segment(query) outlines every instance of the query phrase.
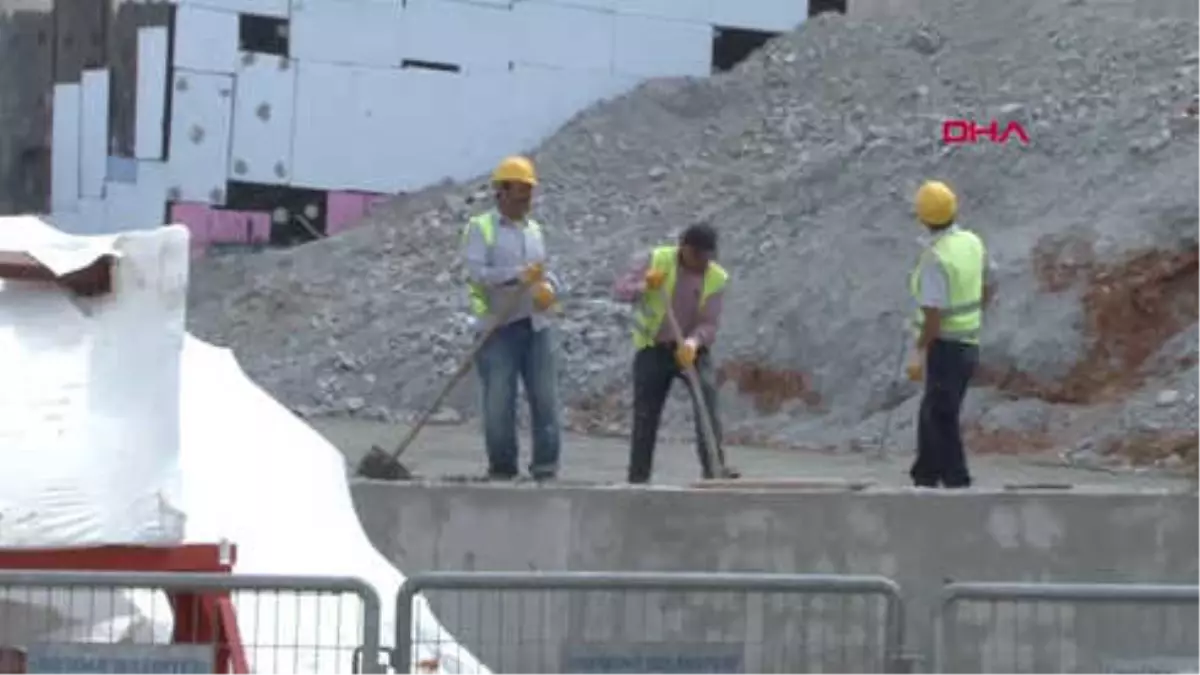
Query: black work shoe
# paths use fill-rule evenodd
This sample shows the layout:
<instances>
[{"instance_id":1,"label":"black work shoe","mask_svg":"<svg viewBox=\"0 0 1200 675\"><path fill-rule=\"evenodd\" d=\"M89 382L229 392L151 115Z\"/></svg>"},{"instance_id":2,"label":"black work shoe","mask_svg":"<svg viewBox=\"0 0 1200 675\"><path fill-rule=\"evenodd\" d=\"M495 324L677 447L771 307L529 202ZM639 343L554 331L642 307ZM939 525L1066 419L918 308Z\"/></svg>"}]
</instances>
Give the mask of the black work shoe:
<instances>
[{"instance_id":1,"label":"black work shoe","mask_svg":"<svg viewBox=\"0 0 1200 675\"><path fill-rule=\"evenodd\" d=\"M737 479L741 477L741 472L735 468L727 466L724 466L719 472L718 478L723 479Z\"/></svg>"}]
</instances>

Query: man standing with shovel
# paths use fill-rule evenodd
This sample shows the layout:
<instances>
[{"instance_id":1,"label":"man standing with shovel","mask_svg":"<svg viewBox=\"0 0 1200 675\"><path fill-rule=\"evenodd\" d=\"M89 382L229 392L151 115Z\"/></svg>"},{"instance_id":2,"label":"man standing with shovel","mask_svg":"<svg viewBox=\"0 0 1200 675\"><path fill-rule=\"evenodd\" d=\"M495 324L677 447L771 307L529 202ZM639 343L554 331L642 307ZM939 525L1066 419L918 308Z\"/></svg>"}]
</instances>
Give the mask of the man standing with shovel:
<instances>
[{"instance_id":1,"label":"man standing with shovel","mask_svg":"<svg viewBox=\"0 0 1200 675\"><path fill-rule=\"evenodd\" d=\"M617 281L614 290L616 300L638 304L633 335L636 352L633 368L634 394L634 414L628 477L629 483L646 483L651 475L656 438L664 405L674 378L683 376L692 396L697 433L697 450L704 479L737 477L737 473L726 467L717 417L717 391L710 349L716 337L728 273L713 260L717 250L717 234L709 224L696 224L684 231L678 246L662 246L641 257L629 273Z\"/></svg>"},{"instance_id":2,"label":"man standing with shovel","mask_svg":"<svg viewBox=\"0 0 1200 675\"><path fill-rule=\"evenodd\" d=\"M532 460L528 470L535 480L553 479L558 473L561 442L561 420L553 337L546 313L555 305L558 285L553 275L545 271L546 253L541 224L528 216L537 179L532 162L523 156L505 158L492 173L495 208L470 219L463 233L464 258L472 312L484 339L474 359L482 388L482 419L490 480L510 480L518 475L519 448L516 425L517 382L522 380L529 402L532 425Z\"/></svg>"}]
</instances>

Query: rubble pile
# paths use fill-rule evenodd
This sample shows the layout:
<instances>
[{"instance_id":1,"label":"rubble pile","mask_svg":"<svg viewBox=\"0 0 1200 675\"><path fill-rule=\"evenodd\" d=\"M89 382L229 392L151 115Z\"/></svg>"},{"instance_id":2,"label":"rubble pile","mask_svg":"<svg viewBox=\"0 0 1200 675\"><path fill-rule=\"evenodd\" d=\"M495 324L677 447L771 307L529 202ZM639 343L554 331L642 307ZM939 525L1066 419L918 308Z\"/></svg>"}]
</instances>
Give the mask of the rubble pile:
<instances>
[{"instance_id":1,"label":"rubble pile","mask_svg":"<svg viewBox=\"0 0 1200 675\"><path fill-rule=\"evenodd\" d=\"M618 433L628 425L630 348L627 310L610 299L611 283L638 250L669 240L692 221L709 220L721 230L721 259L734 276L719 342L724 415L732 440L795 447L869 450L878 441L887 409L896 408L890 446L909 450L919 389L897 380L908 272L920 250L909 198L923 178L945 178L959 191L962 223L982 234L999 266L999 294L986 317L982 372L964 413L973 444L997 451L1057 449L1074 461L1102 461L1112 451L1147 462L1194 462L1197 421L1197 119L1186 112L1197 93L1196 20L1132 20L1084 2L929 0L918 17L859 22L824 14L772 42L731 72L704 79L658 80L584 111L532 153L542 177L536 216L545 224L554 267L569 283L561 326L563 389L573 428ZM290 250L210 258L196 269L190 323L199 336L232 346L255 379L302 414L400 415L425 405L464 352L470 340L457 237L469 215L488 206L485 178L399 197L349 232ZM1020 124L1030 142L945 144L941 132L944 119ZM681 386L667 410L671 428L690 434ZM454 396L453 407L469 416L476 406L470 383Z\"/></svg>"}]
</instances>

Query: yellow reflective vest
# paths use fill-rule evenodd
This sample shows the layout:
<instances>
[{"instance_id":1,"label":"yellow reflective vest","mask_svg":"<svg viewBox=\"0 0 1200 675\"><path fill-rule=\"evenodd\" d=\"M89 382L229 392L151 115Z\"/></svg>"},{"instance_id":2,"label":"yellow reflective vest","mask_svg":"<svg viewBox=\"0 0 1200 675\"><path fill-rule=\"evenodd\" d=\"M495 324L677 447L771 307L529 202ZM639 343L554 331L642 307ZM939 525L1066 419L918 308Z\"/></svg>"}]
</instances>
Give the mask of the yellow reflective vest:
<instances>
[{"instance_id":1,"label":"yellow reflective vest","mask_svg":"<svg viewBox=\"0 0 1200 675\"><path fill-rule=\"evenodd\" d=\"M465 246L471 228L478 228L486 244L489 248L494 244L496 235L496 211L489 211L471 218L464 228L461 237L461 244ZM489 313L489 304L486 286L468 280L468 288L471 311L478 317L486 317ZM538 222L531 218L526 220L526 226L537 238L542 236L542 228Z\"/></svg>"},{"instance_id":2,"label":"yellow reflective vest","mask_svg":"<svg viewBox=\"0 0 1200 675\"><path fill-rule=\"evenodd\" d=\"M917 305L912 323L915 334L919 335L924 322L924 315L920 308L921 294L920 282L922 265L931 261L936 264L945 277L948 295L947 306L940 309L941 322L938 338L977 345L982 324L983 279L986 266L986 252L982 240L974 233L964 229L957 228L940 237L924 251L909 279L910 292Z\"/></svg>"},{"instance_id":3,"label":"yellow reflective vest","mask_svg":"<svg viewBox=\"0 0 1200 675\"><path fill-rule=\"evenodd\" d=\"M654 345L656 337L666 316L666 307L661 290L652 291L647 289L640 302L640 309L635 318L633 336L635 348L640 349ZM666 273L663 287L668 298L673 297L677 277L678 261L678 246L664 246L656 248L652 251L648 270L658 270ZM728 274L724 268L714 262L710 262L705 273L700 301L701 309L709 297L723 289L728 281Z\"/></svg>"}]
</instances>

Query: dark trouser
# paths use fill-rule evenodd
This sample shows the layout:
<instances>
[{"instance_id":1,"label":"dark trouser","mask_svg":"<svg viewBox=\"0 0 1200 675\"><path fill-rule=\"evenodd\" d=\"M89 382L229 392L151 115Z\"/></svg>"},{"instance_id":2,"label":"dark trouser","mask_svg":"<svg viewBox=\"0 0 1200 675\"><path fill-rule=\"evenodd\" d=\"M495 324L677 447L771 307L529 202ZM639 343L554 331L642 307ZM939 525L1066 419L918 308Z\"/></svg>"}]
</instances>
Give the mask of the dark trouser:
<instances>
[{"instance_id":1,"label":"dark trouser","mask_svg":"<svg viewBox=\"0 0 1200 675\"><path fill-rule=\"evenodd\" d=\"M516 422L518 379L523 383L528 398L531 416L532 460L529 469L534 478L550 478L557 474L561 444L561 431L556 362L551 328L534 331L530 319L522 319L501 327L488 338L475 360L482 387L482 417L490 477L511 478L517 475L519 449Z\"/></svg>"},{"instance_id":2,"label":"dark trouser","mask_svg":"<svg viewBox=\"0 0 1200 675\"><path fill-rule=\"evenodd\" d=\"M652 473L653 457L662 413L673 380L678 377L687 382L675 359L675 344L643 348L636 353L633 366L634 400L633 408L634 414L628 477L629 483L646 483ZM721 430L717 412L717 393L714 376L707 350L701 349L697 356L696 367L701 385L701 393L711 416L717 443L716 454L721 465L725 465L721 439ZM697 441L697 450L704 478L714 478L714 473L705 444L697 394L688 383L688 388L692 398Z\"/></svg>"},{"instance_id":3,"label":"dark trouser","mask_svg":"<svg viewBox=\"0 0 1200 675\"><path fill-rule=\"evenodd\" d=\"M960 425L960 411L971 378L978 362L979 352L976 345L938 339L932 342L928 350L925 368L925 388L920 408L917 436L917 459L909 472L915 486L957 488L970 486L971 478L967 467Z\"/></svg>"}]
</instances>

